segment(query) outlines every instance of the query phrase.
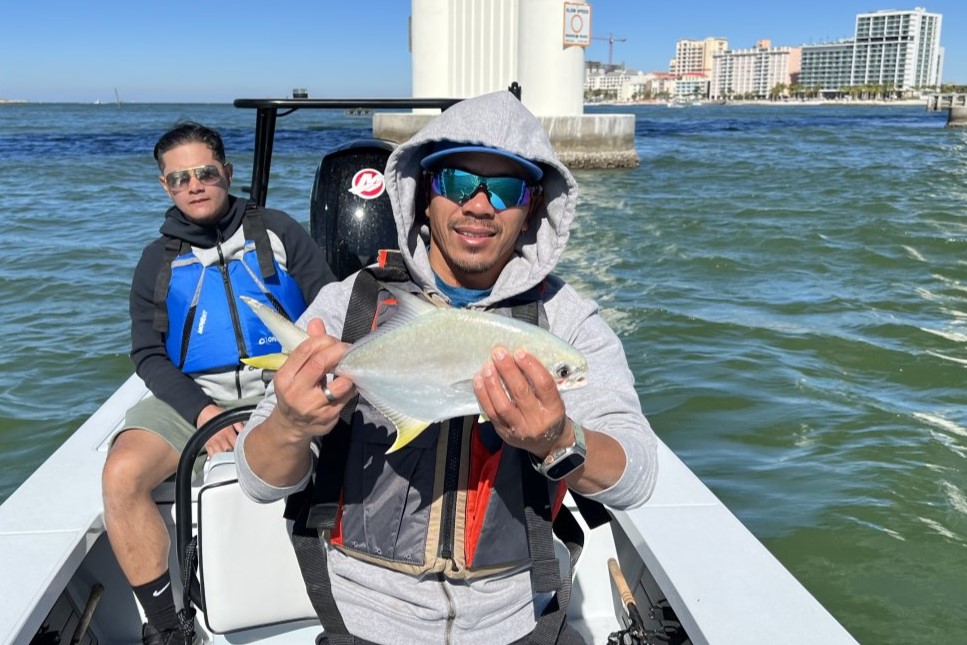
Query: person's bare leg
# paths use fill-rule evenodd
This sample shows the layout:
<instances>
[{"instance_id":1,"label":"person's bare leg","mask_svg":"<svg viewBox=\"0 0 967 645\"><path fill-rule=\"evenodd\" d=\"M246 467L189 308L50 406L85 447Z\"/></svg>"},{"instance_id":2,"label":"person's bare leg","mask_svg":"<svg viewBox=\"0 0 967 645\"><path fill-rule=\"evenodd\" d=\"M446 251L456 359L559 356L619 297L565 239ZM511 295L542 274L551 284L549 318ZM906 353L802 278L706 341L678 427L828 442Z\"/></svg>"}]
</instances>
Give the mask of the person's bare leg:
<instances>
[{"instance_id":1,"label":"person's bare leg","mask_svg":"<svg viewBox=\"0 0 967 645\"><path fill-rule=\"evenodd\" d=\"M180 456L170 445L156 434L140 429L123 431L115 440L109 452L102 474L105 525L112 548L124 574L132 586L142 585L159 577L167 570L170 542L168 531L151 495L153 489L176 471Z\"/></svg>"}]
</instances>

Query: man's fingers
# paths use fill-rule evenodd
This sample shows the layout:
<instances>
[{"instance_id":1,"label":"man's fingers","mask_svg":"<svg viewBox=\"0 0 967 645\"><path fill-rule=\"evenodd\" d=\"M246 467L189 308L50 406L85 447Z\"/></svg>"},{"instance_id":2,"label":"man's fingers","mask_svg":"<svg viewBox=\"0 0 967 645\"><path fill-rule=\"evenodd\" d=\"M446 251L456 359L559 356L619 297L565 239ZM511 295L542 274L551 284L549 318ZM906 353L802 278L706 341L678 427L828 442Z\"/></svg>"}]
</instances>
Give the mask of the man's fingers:
<instances>
[{"instance_id":1,"label":"man's fingers","mask_svg":"<svg viewBox=\"0 0 967 645\"><path fill-rule=\"evenodd\" d=\"M528 381L532 386L532 390L541 400L545 394L557 392L557 385L554 378L539 360L533 355L522 350L517 350L514 354L514 360Z\"/></svg>"},{"instance_id":2,"label":"man's fingers","mask_svg":"<svg viewBox=\"0 0 967 645\"><path fill-rule=\"evenodd\" d=\"M497 415L489 393L489 389L481 372L476 375L473 380L474 390L480 405L481 410L489 419L493 420Z\"/></svg>"},{"instance_id":3,"label":"man's fingers","mask_svg":"<svg viewBox=\"0 0 967 645\"><path fill-rule=\"evenodd\" d=\"M241 430L237 427L241 424L234 424L224 428L209 439L205 446L206 451L210 457L216 454L233 450L237 439L237 434Z\"/></svg>"},{"instance_id":4,"label":"man's fingers","mask_svg":"<svg viewBox=\"0 0 967 645\"><path fill-rule=\"evenodd\" d=\"M318 336L327 334L324 322L318 318L314 318L309 321L307 327L307 331L310 336Z\"/></svg>"},{"instance_id":5,"label":"man's fingers","mask_svg":"<svg viewBox=\"0 0 967 645\"><path fill-rule=\"evenodd\" d=\"M512 403L519 405L533 396L532 387L513 356L504 348L499 347L494 350L492 357L494 366L510 397Z\"/></svg>"},{"instance_id":6,"label":"man's fingers","mask_svg":"<svg viewBox=\"0 0 967 645\"><path fill-rule=\"evenodd\" d=\"M284 383L298 389L303 390L316 387L325 380L326 374L331 373L342 358L349 346L335 338L324 333L317 336L312 336L297 347L290 355L276 376L277 384ZM324 329L321 321L311 321L309 325L317 330Z\"/></svg>"}]
</instances>

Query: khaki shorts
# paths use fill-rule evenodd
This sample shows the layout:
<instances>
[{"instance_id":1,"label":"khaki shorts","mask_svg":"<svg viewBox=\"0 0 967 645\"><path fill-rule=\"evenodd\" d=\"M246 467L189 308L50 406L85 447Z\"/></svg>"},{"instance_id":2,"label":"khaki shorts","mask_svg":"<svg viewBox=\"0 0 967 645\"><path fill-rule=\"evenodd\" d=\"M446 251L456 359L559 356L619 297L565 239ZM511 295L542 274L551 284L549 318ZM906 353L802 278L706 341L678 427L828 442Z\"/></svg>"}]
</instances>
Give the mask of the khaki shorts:
<instances>
[{"instance_id":1,"label":"khaki shorts","mask_svg":"<svg viewBox=\"0 0 967 645\"><path fill-rule=\"evenodd\" d=\"M174 408L153 396L149 395L134 405L127 411L123 428L111 439L112 443L121 432L130 429L142 429L154 433L166 441L180 454L195 431L196 427L184 419ZM263 396L256 396L230 401L215 401L216 405L227 410L246 405L257 404Z\"/></svg>"}]
</instances>

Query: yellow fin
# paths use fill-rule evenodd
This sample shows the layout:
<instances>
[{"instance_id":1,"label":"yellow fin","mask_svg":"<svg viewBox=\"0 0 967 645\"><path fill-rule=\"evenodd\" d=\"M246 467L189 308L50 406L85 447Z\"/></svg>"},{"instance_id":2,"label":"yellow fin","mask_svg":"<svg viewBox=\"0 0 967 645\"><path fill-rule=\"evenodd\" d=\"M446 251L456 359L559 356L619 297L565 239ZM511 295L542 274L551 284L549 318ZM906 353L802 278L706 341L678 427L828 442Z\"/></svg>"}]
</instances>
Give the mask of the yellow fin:
<instances>
[{"instance_id":1,"label":"yellow fin","mask_svg":"<svg viewBox=\"0 0 967 645\"><path fill-rule=\"evenodd\" d=\"M388 450L386 454L392 453L407 445L423 432L430 424L429 423L406 417L400 416L393 420L397 429L395 441Z\"/></svg>"},{"instance_id":2,"label":"yellow fin","mask_svg":"<svg viewBox=\"0 0 967 645\"><path fill-rule=\"evenodd\" d=\"M241 359L244 364L257 368L275 371L280 369L288 357L285 353L276 353Z\"/></svg>"}]
</instances>

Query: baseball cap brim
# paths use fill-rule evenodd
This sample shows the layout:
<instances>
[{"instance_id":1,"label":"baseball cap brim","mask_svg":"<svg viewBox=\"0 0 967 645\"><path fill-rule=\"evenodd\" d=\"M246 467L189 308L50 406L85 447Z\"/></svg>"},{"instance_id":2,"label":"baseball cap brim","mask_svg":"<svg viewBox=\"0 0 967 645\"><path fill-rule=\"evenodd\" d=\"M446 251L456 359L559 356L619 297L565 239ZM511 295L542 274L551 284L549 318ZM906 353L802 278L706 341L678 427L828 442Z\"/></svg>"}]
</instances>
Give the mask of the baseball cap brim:
<instances>
[{"instance_id":1,"label":"baseball cap brim","mask_svg":"<svg viewBox=\"0 0 967 645\"><path fill-rule=\"evenodd\" d=\"M428 170L435 170L443 166L443 161L449 156L460 153L486 153L501 156L512 160L521 166L530 181L540 181L543 176L543 171L538 165L522 157L504 150L484 146L470 145L455 145L455 146L438 149L422 159L421 166Z\"/></svg>"}]
</instances>

